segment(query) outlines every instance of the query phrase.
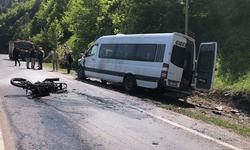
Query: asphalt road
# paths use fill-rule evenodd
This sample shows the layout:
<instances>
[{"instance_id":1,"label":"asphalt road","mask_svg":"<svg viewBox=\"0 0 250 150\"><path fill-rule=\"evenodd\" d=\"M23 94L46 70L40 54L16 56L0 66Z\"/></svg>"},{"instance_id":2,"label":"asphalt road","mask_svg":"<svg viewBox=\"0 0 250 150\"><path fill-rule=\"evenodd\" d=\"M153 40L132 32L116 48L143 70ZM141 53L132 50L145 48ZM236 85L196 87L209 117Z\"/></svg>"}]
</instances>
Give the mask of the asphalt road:
<instances>
[{"instance_id":1,"label":"asphalt road","mask_svg":"<svg viewBox=\"0 0 250 150\"><path fill-rule=\"evenodd\" d=\"M29 150L46 150L50 149L57 150L106 150L114 149L159 150L190 150L207 150L250 149L250 139L213 125L209 124L166 110L151 105L140 100L140 96L147 95L148 91L139 96L135 94L131 95L123 92L120 86L105 85L93 80L79 80L67 74L59 72L53 72L49 69L39 70L26 69L24 61L20 67L14 65L14 61L8 60L8 55L0 55L0 126L0 150L8 149ZM28 98L25 90L11 85L10 80L15 77L24 78L32 82L42 81L46 78L55 77L61 78L59 82L63 82L68 84L68 93L56 94L52 94L46 97L31 99ZM169 97L165 97L166 102Z\"/></svg>"}]
</instances>

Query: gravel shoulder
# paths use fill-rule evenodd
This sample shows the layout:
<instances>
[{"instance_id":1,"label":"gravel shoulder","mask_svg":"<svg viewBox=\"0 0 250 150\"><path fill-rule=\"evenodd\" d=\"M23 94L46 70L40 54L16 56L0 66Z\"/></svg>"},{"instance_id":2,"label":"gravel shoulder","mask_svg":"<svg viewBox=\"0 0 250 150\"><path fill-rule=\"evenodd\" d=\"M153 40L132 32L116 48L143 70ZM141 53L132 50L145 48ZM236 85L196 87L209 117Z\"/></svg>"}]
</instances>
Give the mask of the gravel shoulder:
<instances>
[{"instance_id":1,"label":"gravel shoulder","mask_svg":"<svg viewBox=\"0 0 250 150\"><path fill-rule=\"evenodd\" d=\"M189 110L198 114L202 114L209 117L213 117L230 123L238 125L238 126L250 128L250 110L250 96L242 92L230 93L226 92L228 91L213 91L215 92L208 93L204 93L196 92L195 95L187 97L187 102L195 106L194 108L189 108Z\"/></svg>"}]
</instances>

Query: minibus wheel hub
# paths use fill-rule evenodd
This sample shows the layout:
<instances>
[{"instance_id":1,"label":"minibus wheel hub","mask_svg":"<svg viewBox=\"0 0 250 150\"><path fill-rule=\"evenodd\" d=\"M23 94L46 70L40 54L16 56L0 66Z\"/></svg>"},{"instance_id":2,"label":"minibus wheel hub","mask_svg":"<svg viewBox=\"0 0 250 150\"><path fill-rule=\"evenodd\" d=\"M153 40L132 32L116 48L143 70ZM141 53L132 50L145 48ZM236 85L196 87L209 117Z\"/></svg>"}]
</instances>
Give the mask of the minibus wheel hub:
<instances>
[{"instance_id":1,"label":"minibus wheel hub","mask_svg":"<svg viewBox=\"0 0 250 150\"><path fill-rule=\"evenodd\" d=\"M125 79L123 86L125 90L126 91L131 92L135 90L136 86L136 82L133 76L130 76L126 78Z\"/></svg>"}]
</instances>

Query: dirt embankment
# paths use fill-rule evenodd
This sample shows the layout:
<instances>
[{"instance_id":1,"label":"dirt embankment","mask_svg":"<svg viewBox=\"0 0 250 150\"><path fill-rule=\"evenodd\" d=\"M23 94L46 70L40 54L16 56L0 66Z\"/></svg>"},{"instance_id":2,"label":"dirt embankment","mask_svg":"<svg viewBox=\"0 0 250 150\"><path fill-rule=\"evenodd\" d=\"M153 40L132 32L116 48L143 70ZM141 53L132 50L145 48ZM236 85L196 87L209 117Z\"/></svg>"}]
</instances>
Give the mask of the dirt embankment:
<instances>
[{"instance_id":1,"label":"dirt embankment","mask_svg":"<svg viewBox=\"0 0 250 150\"><path fill-rule=\"evenodd\" d=\"M216 118L231 123L236 124L240 126L244 126L250 128L250 94L247 94L243 92L236 92L232 93L228 92L230 90L223 90L219 91L215 91L211 93L205 93L197 92L193 95L192 96L188 96L187 101L190 104L192 104L196 107L192 108L187 108L191 111L196 113L197 114L202 114L207 116Z\"/></svg>"}]
</instances>

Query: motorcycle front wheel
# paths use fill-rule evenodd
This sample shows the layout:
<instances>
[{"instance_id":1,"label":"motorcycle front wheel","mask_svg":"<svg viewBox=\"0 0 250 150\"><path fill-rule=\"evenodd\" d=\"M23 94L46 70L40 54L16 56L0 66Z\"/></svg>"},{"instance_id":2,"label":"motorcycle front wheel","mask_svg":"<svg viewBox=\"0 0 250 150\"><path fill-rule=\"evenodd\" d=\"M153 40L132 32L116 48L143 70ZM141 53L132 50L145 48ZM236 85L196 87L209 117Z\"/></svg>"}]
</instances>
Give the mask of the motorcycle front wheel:
<instances>
[{"instance_id":1,"label":"motorcycle front wheel","mask_svg":"<svg viewBox=\"0 0 250 150\"><path fill-rule=\"evenodd\" d=\"M23 88L27 88L31 83L27 80L23 78L12 78L10 82L12 85Z\"/></svg>"}]
</instances>

